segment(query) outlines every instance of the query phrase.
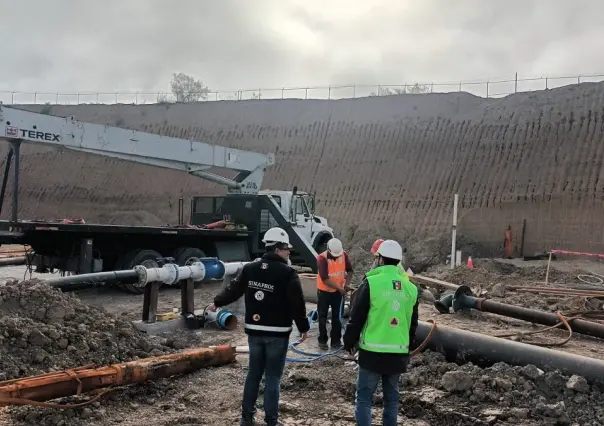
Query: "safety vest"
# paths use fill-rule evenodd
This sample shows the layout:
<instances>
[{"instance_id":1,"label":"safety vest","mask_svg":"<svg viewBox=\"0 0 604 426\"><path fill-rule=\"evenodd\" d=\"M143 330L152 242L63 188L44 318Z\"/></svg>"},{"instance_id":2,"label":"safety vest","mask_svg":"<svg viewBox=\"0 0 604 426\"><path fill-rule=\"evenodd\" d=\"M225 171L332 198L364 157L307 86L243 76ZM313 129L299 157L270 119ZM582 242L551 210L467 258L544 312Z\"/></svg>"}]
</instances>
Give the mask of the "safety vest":
<instances>
[{"instance_id":1,"label":"safety vest","mask_svg":"<svg viewBox=\"0 0 604 426\"><path fill-rule=\"evenodd\" d=\"M370 271L366 275L369 287L370 299L370 307L367 319L361 334L359 348L371 352L404 354L409 353L409 338L410 324L414 306L417 302L418 294L417 287L404 277L397 266L388 265L378 267Z\"/></svg>"},{"instance_id":2,"label":"safety vest","mask_svg":"<svg viewBox=\"0 0 604 426\"><path fill-rule=\"evenodd\" d=\"M337 284L341 288L345 287L344 286L346 274L346 269L345 254L343 254L337 258L333 259L328 257L327 250L319 255L322 256L327 260L328 266L328 274L329 278ZM321 278L319 274L317 274L317 289L321 291L330 292L335 292L336 290L326 285Z\"/></svg>"}]
</instances>

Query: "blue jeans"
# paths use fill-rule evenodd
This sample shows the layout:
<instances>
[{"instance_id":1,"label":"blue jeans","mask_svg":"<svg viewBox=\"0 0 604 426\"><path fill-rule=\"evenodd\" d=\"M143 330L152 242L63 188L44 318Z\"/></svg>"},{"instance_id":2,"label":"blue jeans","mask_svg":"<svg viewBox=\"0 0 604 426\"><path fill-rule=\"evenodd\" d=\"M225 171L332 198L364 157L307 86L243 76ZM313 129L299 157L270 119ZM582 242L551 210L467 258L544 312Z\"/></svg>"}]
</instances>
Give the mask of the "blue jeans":
<instances>
[{"instance_id":1,"label":"blue jeans","mask_svg":"<svg viewBox=\"0 0 604 426\"><path fill-rule=\"evenodd\" d=\"M383 375L359 368L356 389L356 407L355 414L357 426L371 426L372 422L371 408L373 396L380 380L382 380L383 396L383 426L397 426L397 421L399 394L399 380L400 374L387 375Z\"/></svg>"},{"instance_id":2,"label":"blue jeans","mask_svg":"<svg viewBox=\"0 0 604 426\"><path fill-rule=\"evenodd\" d=\"M280 383L288 350L289 336L283 337L248 335L249 353L249 368L244 387L242 409L242 417L250 419L256 412L255 404L257 400L260 382L265 376L264 397L265 422L270 425L277 423L279 411Z\"/></svg>"}]
</instances>

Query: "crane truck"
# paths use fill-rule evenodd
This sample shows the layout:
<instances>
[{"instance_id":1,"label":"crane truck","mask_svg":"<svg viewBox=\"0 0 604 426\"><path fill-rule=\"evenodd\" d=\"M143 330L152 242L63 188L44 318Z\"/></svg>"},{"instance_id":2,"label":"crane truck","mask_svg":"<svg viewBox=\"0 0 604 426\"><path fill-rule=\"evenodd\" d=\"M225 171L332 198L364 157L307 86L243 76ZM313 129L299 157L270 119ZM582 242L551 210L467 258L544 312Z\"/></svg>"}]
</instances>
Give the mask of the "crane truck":
<instances>
[{"instance_id":1,"label":"crane truck","mask_svg":"<svg viewBox=\"0 0 604 426\"><path fill-rule=\"evenodd\" d=\"M47 115L4 106L0 102L0 139L12 144L7 156L0 196L0 210L4 197L12 161L12 209L10 219L0 221L0 244L22 244L31 246L34 253L32 264L38 272L54 272L80 274L133 268L136 264L155 268L158 258L173 257L178 265L185 265L193 258L215 256L224 261L247 261L257 257L262 251L261 239L269 227L279 226L286 230L294 247L291 259L293 264L308 267L316 273L316 254L326 249L327 242L335 235L325 218L315 215L315 196L294 188L290 190L261 190L265 169L275 163L274 155L235 149L206 143L78 121L72 118ZM18 218L19 188L19 155L22 142L72 150L142 164L177 170L227 186L227 194L220 196L192 196L189 223L184 223L184 200L179 200L179 226L132 226L28 220ZM208 171L211 167L239 172L231 179ZM119 288L137 294L141 289L125 284Z\"/></svg>"}]
</instances>

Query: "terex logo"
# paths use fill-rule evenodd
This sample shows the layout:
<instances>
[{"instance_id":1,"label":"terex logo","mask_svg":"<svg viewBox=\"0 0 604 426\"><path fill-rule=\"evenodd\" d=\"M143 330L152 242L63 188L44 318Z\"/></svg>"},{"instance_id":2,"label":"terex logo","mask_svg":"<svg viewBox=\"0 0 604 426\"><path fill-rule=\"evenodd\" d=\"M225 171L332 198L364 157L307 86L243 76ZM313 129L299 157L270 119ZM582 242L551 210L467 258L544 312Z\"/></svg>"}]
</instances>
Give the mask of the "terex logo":
<instances>
[{"instance_id":1,"label":"terex logo","mask_svg":"<svg viewBox=\"0 0 604 426\"><path fill-rule=\"evenodd\" d=\"M30 130L20 129L21 137L31 139L37 140L52 141L60 142L60 135L49 132L43 132L35 130Z\"/></svg>"},{"instance_id":2,"label":"terex logo","mask_svg":"<svg viewBox=\"0 0 604 426\"><path fill-rule=\"evenodd\" d=\"M8 137L18 137L19 129L16 127L10 126L6 126L5 131L5 135Z\"/></svg>"}]
</instances>

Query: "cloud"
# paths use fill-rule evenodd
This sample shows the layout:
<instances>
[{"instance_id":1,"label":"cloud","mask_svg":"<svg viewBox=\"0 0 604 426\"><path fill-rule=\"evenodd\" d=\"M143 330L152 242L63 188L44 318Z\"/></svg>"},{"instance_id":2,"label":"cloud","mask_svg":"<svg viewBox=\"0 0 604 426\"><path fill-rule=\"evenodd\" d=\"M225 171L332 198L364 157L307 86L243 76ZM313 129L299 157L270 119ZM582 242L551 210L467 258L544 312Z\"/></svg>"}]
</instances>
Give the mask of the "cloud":
<instances>
[{"instance_id":1,"label":"cloud","mask_svg":"<svg viewBox=\"0 0 604 426\"><path fill-rule=\"evenodd\" d=\"M0 90L63 92L90 91L168 91L171 73L184 72L202 80L213 89L228 90L357 83L370 85L421 82L508 78L518 71L522 76L573 74L604 71L604 61L599 48L604 32L600 19L604 14L604 3L600 0L535 0L531 1L437 0L255 0L251 1L149 0L0 0L2 15L12 17L0 26L0 43L4 60L0 72Z\"/></svg>"}]
</instances>

